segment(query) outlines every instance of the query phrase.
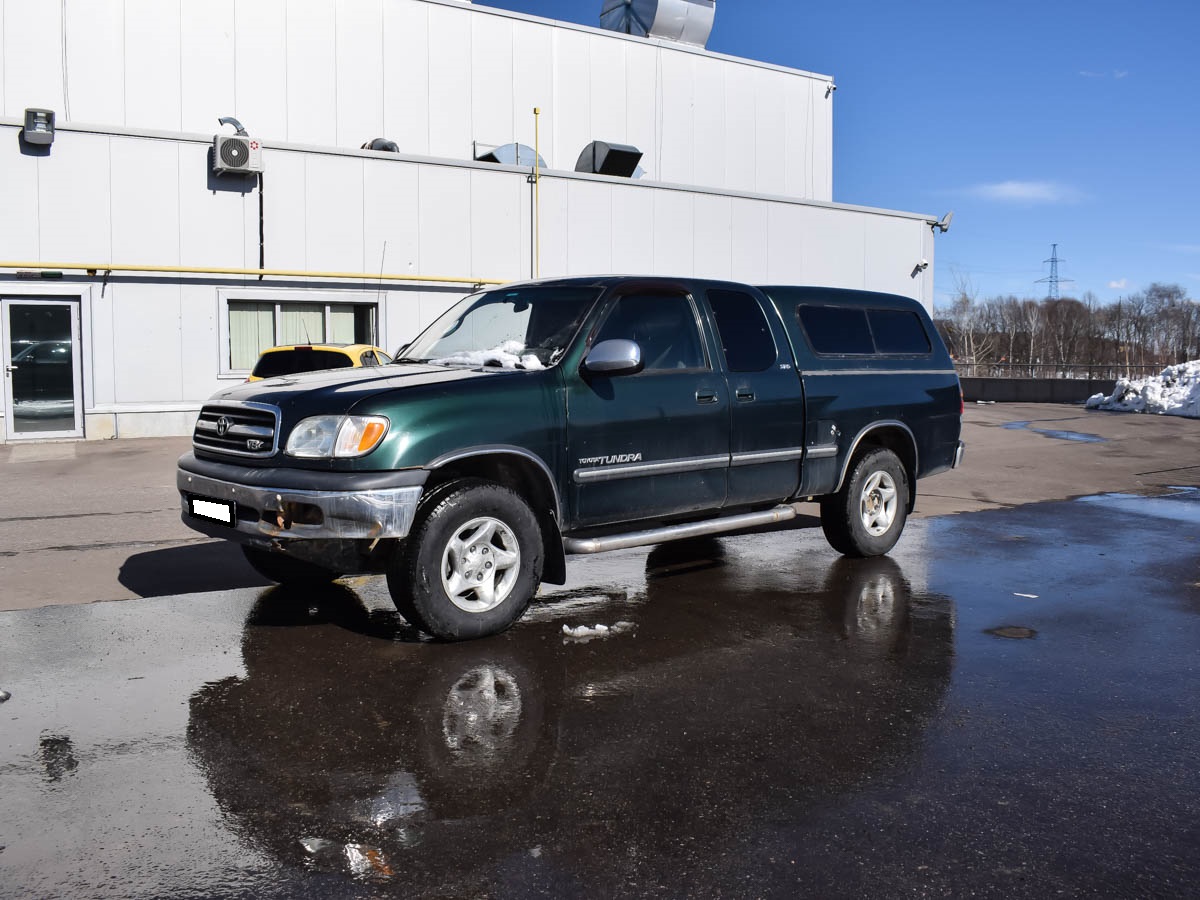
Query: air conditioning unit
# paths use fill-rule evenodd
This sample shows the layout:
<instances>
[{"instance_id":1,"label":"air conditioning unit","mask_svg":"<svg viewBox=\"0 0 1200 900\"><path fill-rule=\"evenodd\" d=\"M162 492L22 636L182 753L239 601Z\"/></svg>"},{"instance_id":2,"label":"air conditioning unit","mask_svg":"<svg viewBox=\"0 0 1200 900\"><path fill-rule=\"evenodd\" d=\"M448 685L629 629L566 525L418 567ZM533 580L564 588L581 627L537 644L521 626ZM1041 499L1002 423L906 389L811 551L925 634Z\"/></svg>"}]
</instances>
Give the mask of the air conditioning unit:
<instances>
[{"instance_id":1,"label":"air conditioning unit","mask_svg":"<svg viewBox=\"0 0 1200 900\"><path fill-rule=\"evenodd\" d=\"M215 135L213 141L213 171L218 174L238 174L259 173L263 171L261 146L260 141L245 135Z\"/></svg>"}]
</instances>

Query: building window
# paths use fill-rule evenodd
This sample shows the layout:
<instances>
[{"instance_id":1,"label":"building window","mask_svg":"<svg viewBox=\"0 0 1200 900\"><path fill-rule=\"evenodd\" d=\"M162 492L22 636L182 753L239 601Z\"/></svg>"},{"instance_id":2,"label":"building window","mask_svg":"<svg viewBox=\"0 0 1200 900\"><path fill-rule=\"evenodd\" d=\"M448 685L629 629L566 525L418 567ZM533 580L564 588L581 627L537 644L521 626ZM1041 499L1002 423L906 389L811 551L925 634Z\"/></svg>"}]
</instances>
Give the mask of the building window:
<instances>
[{"instance_id":1,"label":"building window","mask_svg":"<svg viewBox=\"0 0 1200 900\"><path fill-rule=\"evenodd\" d=\"M377 310L374 304L248 301L230 299L228 303L228 362L230 371L250 371L262 351L271 346L322 343L377 344Z\"/></svg>"}]
</instances>

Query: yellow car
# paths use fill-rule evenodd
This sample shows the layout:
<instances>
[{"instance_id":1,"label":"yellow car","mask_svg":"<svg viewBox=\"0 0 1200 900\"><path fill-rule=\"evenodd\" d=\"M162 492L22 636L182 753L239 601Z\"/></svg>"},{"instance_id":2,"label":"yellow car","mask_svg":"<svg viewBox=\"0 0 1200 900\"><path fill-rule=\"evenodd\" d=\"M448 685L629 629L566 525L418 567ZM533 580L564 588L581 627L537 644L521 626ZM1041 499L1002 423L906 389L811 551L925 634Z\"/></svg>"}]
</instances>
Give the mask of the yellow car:
<instances>
[{"instance_id":1,"label":"yellow car","mask_svg":"<svg viewBox=\"0 0 1200 900\"><path fill-rule=\"evenodd\" d=\"M383 365L391 362L391 357L379 347L363 344L318 343L301 345L285 345L268 348L261 353L247 381L252 382L266 378L319 370Z\"/></svg>"}]
</instances>

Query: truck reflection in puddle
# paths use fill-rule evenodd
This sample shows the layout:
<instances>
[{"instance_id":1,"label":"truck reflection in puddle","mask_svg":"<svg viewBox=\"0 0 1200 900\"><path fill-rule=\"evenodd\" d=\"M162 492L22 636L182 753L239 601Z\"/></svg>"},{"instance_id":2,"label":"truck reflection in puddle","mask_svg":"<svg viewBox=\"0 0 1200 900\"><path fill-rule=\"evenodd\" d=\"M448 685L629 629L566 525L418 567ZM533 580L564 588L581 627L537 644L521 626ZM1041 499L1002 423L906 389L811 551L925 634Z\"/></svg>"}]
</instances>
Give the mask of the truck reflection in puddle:
<instances>
[{"instance_id":1,"label":"truck reflection in puddle","mask_svg":"<svg viewBox=\"0 0 1200 900\"><path fill-rule=\"evenodd\" d=\"M939 710L953 667L953 607L945 597L914 595L900 568L891 559L839 560L808 576L753 565L753 549L728 560L723 542L703 541L657 548L646 557L643 593L591 587L552 595L525 621L500 637L458 644L422 643L396 615L368 609L346 586L298 599L277 588L264 594L246 622L243 640L244 675L204 686L190 699L189 746L228 822L242 840L289 865L458 893L533 879L571 893L616 894L634 878L669 876L684 894L687 866L750 847L760 829L779 826L879 773L913 764L925 727ZM633 622L634 630L591 643L564 642L556 605L616 593L609 615Z\"/></svg>"}]
</instances>

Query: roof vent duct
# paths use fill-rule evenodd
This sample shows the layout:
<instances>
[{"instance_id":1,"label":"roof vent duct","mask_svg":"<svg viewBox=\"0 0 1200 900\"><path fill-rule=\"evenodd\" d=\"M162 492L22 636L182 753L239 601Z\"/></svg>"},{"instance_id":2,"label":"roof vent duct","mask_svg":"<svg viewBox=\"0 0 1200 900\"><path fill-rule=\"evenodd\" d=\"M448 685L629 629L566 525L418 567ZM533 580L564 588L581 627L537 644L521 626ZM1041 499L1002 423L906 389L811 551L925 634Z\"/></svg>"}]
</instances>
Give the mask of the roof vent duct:
<instances>
[{"instance_id":1,"label":"roof vent duct","mask_svg":"<svg viewBox=\"0 0 1200 900\"><path fill-rule=\"evenodd\" d=\"M712 30L716 0L604 0L600 17L601 27L626 34L669 40L705 48Z\"/></svg>"},{"instance_id":2,"label":"roof vent duct","mask_svg":"<svg viewBox=\"0 0 1200 900\"><path fill-rule=\"evenodd\" d=\"M534 167L536 158L538 168L545 169L546 164L543 158L536 154L534 148L520 143L510 143L484 150L484 146L476 145L475 156L476 161L480 161L513 166Z\"/></svg>"},{"instance_id":3,"label":"roof vent duct","mask_svg":"<svg viewBox=\"0 0 1200 900\"><path fill-rule=\"evenodd\" d=\"M603 141L594 141L585 147L576 164L575 171L580 172L625 177L634 177L643 154L635 146L608 143Z\"/></svg>"}]
</instances>

